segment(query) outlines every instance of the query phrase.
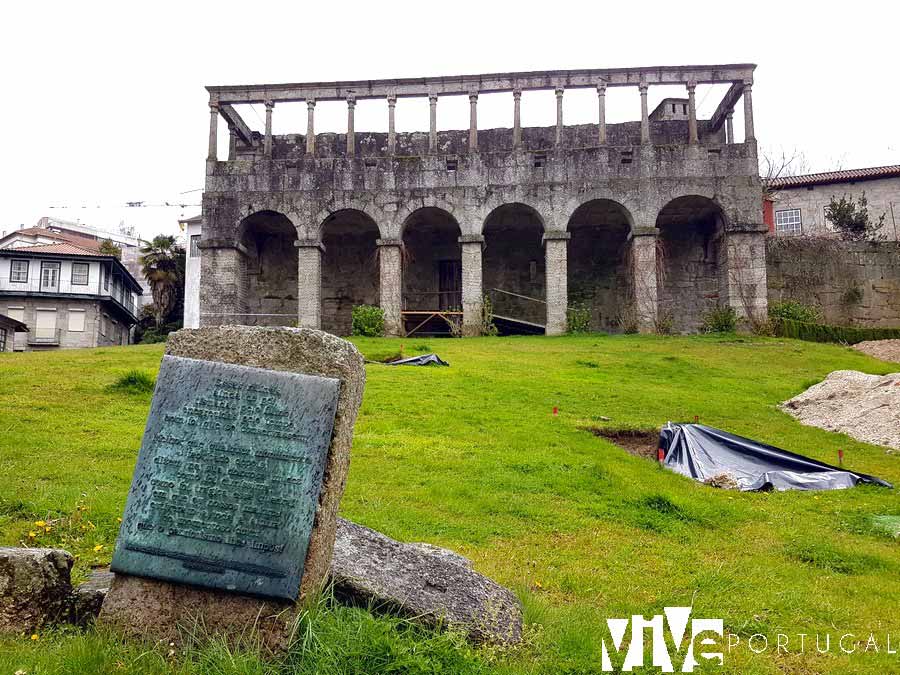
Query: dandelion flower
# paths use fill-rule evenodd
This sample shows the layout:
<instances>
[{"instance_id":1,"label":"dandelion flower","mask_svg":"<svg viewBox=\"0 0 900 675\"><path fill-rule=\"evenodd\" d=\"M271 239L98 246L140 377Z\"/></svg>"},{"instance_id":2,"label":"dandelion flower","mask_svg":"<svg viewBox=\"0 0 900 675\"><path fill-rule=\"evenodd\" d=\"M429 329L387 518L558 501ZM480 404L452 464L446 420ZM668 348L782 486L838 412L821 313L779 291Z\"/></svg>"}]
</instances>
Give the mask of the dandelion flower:
<instances>
[{"instance_id":1,"label":"dandelion flower","mask_svg":"<svg viewBox=\"0 0 900 675\"><path fill-rule=\"evenodd\" d=\"M94 552L98 552L103 549L103 545L102 544L98 544L93 547Z\"/></svg>"},{"instance_id":2,"label":"dandelion flower","mask_svg":"<svg viewBox=\"0 0 900 675\"><path fill-rule=\"evenodd\" d=\"M45 529L45 533L49 533L51 531L51 527L50 526L46 526Z\"/></svg>"},{"instance_id":3,"label":"dandelion flower","mask_svg":"<svg viewBox=\"0 0 900 675\"><path fill-rule=\"evenodd\" d=\"M41 528L46 526L46 522L42 520L35 521L34 525L40 528Z\"/></svg>"},{"instance_id":4,"label":"dandelion flower","mask_svg":"<svg viewBox=\"0 0 900 675\"><path fill-rule=\"evenodd\" d=\"M32 634L30 639L33 641L37 641L39 638L38 634Z\"/></svg>"},{"instance_id":5,"label":"dandelion flower","mask_svg":"<svg viewBox=\"0 0 900 675\"><path fill-rule=\"evenodd\" d=\"M30 538L35 538L37 535L37 533L33 531L29 531L28 536Z\"/></svg>"}]
</instances>

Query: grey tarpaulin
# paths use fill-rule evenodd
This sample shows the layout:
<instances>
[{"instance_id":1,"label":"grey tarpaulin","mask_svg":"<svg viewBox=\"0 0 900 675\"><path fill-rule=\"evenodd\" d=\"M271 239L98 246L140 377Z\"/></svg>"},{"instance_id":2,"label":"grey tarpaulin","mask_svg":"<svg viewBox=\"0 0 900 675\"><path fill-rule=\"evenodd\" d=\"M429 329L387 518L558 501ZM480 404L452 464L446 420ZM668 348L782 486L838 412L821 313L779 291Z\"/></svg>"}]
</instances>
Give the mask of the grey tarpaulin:
<instances>
[{"instance_id":1,"label":"grey tarpaulin","mask_svg":"<svg viewBox=\"0 0 900 675\"><path fill-rule=\"evenodd\" d=\"M430 365L449 366L450 364L442 360L440 357L433 353L397 360L387 363L387 365L406 365L425 366Z\"/></svg>"},{"instance_id":2,"label":"grey tarpaulin","mask_svg":"<svg viewBox=\"0 0 900 675\"><path fill-rule=\"evenodd\" d=\"M795 489L806 490L824 490L848 488L863 483L892 488L891 484L875 477L845 470L781 449L700 424L677 424L669 422L660 432L659 446L664 452L664 465L674 471L702 482L725 474L734 479L741 490L747 491L768 489L783 490Z\"/></svg>"}]
</instances>

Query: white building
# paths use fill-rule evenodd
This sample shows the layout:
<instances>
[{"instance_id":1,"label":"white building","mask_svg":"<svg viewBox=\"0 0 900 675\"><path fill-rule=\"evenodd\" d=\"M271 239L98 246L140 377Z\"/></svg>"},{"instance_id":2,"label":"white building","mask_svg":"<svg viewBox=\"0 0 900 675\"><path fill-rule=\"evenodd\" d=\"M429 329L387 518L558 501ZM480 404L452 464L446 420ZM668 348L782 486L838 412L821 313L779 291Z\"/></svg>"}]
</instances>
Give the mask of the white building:
<instances>
[{"instance_id":1,"label":"white building","mask_svg":"<svg viewBox=\"0 0 900 675\"><path fill-rule=\"evenodd\" d=\"M184 306L184 328L199 328L200 257L199 244L201 236L202 216L199 215L179 222L185 233L186 244Z\"/></svg>"},{"instance_id":2,"label":"white building","mask_svg":"<svg viewBox=\"0 0 900 675\"><path fill-rule=\"evenodd\" d=\"M0 313L27 325L30 331L15 333L13 349L92 347L128 344L137 316L142 287L117 258L64 242L28 246L18 245L0 250Z\"/></svg>"}]
</instances>

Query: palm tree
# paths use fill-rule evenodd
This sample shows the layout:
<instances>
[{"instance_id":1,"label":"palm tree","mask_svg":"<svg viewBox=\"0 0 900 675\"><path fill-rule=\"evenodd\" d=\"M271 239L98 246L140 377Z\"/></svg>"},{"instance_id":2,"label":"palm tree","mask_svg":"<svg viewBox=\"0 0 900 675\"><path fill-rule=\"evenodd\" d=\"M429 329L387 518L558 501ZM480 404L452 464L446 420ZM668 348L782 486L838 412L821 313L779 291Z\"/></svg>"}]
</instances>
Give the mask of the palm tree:
<instances>
[{"instance_id":1,"label":"palm tree","mask_svg":"<svg viewBox=\"0 0 900 675\"><path fill-rule=\"evenodd\" d=\"M174 308L178 294L179 288L183 282L181 270L183 266L179 264L179 260L184 258L184 250L178 243L174 236L158 235L147 245L141 248L140 262L142 266L142 272L150 285L154 303L154 316L157 328L163 325L165 319Z\"/></svg>"}]
</instances>

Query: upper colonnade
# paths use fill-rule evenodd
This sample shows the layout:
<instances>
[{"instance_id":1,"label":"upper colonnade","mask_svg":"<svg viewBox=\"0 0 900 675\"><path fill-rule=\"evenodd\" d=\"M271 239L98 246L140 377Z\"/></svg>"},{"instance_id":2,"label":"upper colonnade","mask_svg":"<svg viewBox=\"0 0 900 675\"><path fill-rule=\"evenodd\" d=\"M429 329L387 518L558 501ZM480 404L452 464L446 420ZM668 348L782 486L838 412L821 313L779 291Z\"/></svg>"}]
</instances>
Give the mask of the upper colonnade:
<instances>
[{"instance_id":1,"label":"upper colonnade","mask_svg":"<svg viewBox=\"0 0 900 675\"><path fill-rule=\"evenodd\" d=\"M307 102L306 153L315 154L315 106L318 101L347 101L346 155L353 156L356 152L354 121L356 101L366 99L383 99L386 103L388 122L387 150L390 155L396 152L395 109L399 98L428 97L430 107L429 151L437 151L437 108L440 97L467 95L470 102L468 152L478 152L477 100L480 94L511 93L513 104L512 146L521 148L522 138L520 99L523 91L553 90L556 96L556 146L563 145L564 95L566 90L591 88L596 90L598 98L597 145L607 145L606 92L609 87L637 87L640 97L641 123L640 144L650 144L650 119L647 101L649 87L661 85L684 85L688 102L688 144L698 144L699 138L695 93L697 85L726 84L730 86L708 122L707 131L714 132L726 127L726 142L733 143L732 115L735 105L743 98L745 143L755 141L752 105L753 64L731 64L600 69L585 69L394 79L251 85L209 86L210 125L208 160L217 160L218 120L220 114L228 125L233 147L239 140L246 148L254 146L254 135L234 106L245 104L261 104L265 106L265 129L261 148L263 156L272 157L272 119L277 103Z\"/></svg>"}]
</instances>

